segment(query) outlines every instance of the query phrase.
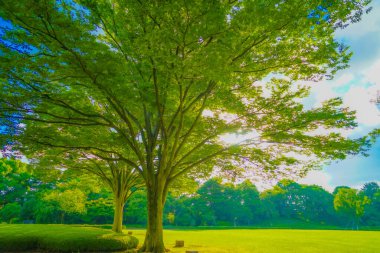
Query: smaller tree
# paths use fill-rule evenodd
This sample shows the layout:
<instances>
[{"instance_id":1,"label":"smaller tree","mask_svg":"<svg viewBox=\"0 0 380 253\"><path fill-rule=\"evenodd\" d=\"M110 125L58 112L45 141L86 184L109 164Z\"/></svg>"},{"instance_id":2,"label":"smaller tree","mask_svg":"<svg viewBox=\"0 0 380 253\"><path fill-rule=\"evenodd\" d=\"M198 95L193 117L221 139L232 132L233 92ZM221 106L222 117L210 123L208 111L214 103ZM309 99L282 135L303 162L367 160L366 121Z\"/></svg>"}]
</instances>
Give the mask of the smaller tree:
<instances>
[{"instance_id":1,"label":"smaller tree","mask_svg":"<svg viewBox=\"0 0 380 253\"><path fill-rule=\"evenodd\" d=\"M336 211L340 212L345 215L351 220L352 224L352 229L359 229L359 222L360 218L364 215L364 207L370 203L368 197L364 195L359 193L356 189L346 188L340 188L336 194L334 198L334 207Z\"/></svg>"},{"instance_id":2,"label":"smaller tree","mask_svg":"<svg viewBox=\"0 0 380 253\"><path fill-rule=\"evenodd\" d=\"M54 167L59 170L64 169L66 173L71 173L78 174L82 176L86 176L94 180L93 175L98 179L97 184L102 183L113 193L114 211L113 223L112 230L118 233L122 233L122 225L124 213L124 206L130 196L138 189L142 187L142 182L136 170L132 168L124 161L118 161L114 154L102 154L87 152L67 152L57 148L51 148L50 150L39 153L34 153L34 157L37 157L34 162L41 168L47 168ZM79 188L83 182L76 185ZM85 183L84 183L84 185L90 185Z\"/></svg>"},{"instance_id":3,"label":"smaller tree","mask_svg":"<svg viewBox=\"0 0 380 253\"><path fill-rule=\"evenodd\" d=\"M379 226L380 224L380 190L379 185L375 182L370 182L365 184L361 190L362 194L363 194L369 198L370 202L370 204L365 207L365 214L364 214L362 219L365 224L371 226Z\"/></svg>"},{"instance_id":4,"label":"smaller tree","mask_svg":"<svg viewBox=\"0 0 380 253\"><path fill-rule=\"evenodd\" d=\"M88 198L90 194L95 194L99 192L101 186L99 180L91 174L79 174L71 170L62 171L60 170L59 179L50 182L51 186L45 189L45 187L41 188L36 195L36 201L31 200L32 203L27 203L34 212L37 222L50 223L52 222L57 223L64 223L68 222L67 216L74 217L86 213L89 202ZM49 170L44 176L44 180L49 180L50 173L54 170Z\"/></svg>"},{"instance_id":5,"label":"smaller tree","mask_svg":"<svg viewBox=\"0 0 380 253\"><path fill-rule=\"evenodd\" d=\"M19 203L15 202L13 203L9 203L5 205L1 210L0 208L0 220L5 221L10 223L14 223L12 221L19 218L21 214L21 207Z\"/></svg>"},{"instance_id":6,"label":"smaller tree","mask_svg":"<svg viewBox=\"0 0 380 253\"><path fill-rule=\"evenodd\" d=\"M350 187L346 186L339 186L335 187L335 188L332 194L335 196L339 191L341 189L350 189Z\"/></svg>"},{"instance_id":7,"label":"smaller tree","mask_svg":"<svg viewBox=\"0 0 380 253\"><path fill-rule=\"evenodd\" d=\"M86 207L87 207L87 212L85 216L83 216L84 222L86 223L107 224L111 224L113 220L114 206L112 192L105 188L101 188L101 191L98 193L91 193L89 194Z\"/></svg>"},{"instance_id":8,"label":"smaller tree","mask_svg":"<svg viewBox=\"0 0 380 253\"><path fill-rule=\"evenodd\" d=\"M82 214L86 212L86 201L87 197L85 193L82 191L78 189L67 189L63 191L56 190L58 191L53 191L47 194L44 198L45 201L56 203L60 211L61 217L61 223L64 223L64 217L66 213L75 213Z\"/></svg>"},{"instance_id":9,"label":"smaller tree","mask_svg":"<svg viewBox=\"0 0 380 253\"><path fill-rule=\"evenodd\" d=\"M5 205L9 203L18 202L21 206L25 200L31 193L36 187L40 183L32 174L29 167L24 163L19 160L4 158L0 158L0 208Z\"/></svg>"},{"instance_id":10,"label":"smaller tree","mask_svg":"<svg viewBox=\"0 0 380 253\"><path fill-rule=\"evenodd\" d=\"M245 180L245 181L235 186L235 190L237 193L237 197L235 200L238 210L241 210L237 214L237 219L238 225L251 225L255 222L259 222L258 217L260 213L261 209L261 204L259 194L260 194L255 185L249 180Z\"/></svg>"},{"instance_id":11,"label":"smaller tree","mask_svg":"<svg viewBox=\"0 0 380 253\"><path fill-rule=\"evenodd\" d=\"M363 194L369 198L370 199L372 199L377 192L378 192L380 188L378 184L375 182L367 182L369 183L365 183L361 190Z\"/></svg>"}]
</instances>

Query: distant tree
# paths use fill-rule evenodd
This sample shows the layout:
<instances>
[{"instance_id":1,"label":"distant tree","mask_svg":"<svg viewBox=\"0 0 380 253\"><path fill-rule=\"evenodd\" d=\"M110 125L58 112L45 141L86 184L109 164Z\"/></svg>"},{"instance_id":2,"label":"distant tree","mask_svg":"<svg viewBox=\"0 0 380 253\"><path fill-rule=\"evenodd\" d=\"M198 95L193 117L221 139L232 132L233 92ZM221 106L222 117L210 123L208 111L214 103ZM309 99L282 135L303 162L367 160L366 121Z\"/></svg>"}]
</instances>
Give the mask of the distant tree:
<instances>
[{"instance_id":1,"label":"distant tree","mask_svg":"<svg viewBox=\"0 0 380 253\"><path fill-rule=\"evenodd\" d=\"M334 199L333 195L324 189L320 186L314 185L302 185L300 193L302 197L303 201L302 202L302 206L300 218L307 221L316 222L326 224L332 224L336 223L335 218L336 220L335 212L333 204L333 199Z\"/></svg>"},{"instance_id":2,"label":"distant tree","mask_svg":"<svg viewBox=\"0 0 380 253\"><path fill-rule=\"evenodd\" d=\"M359 229L359 220L363 215L365 206L369 204L370 202L367 196L360 194L359 190L348 188L340 188L336 194L334 198L334 207L337 211L342 213L346 215L351 220L352 224L352 229Z\"/></svg>"},{"instance_id":3,"label":"distant tree","mask_svg":"<svg viewBox=\"0 0 380 253\"><path fill-rule=\"evenodd\" d=\"M368 182L370 183L365 183L361 190L362 193L370 199L372 199L376 193L377 193L380 188L378 184L375 182Z\"/></svg>"},{"instance_id":4,"label":"distant tree","mask_svg":"<svg viewBox=\"0 0 380 253\"><path fill-rule=\"evenodd\" d=\"M29 197L36 188L40 182L31 174L30 168L24 163L19 160L10 159L6 158L0 158L0 208L8 203L17 202L22 205L28 196Z\"/></svg>"},{"instance_id":5,"label":"distant tree","mask_svg":"<svg viewBox=\"0 0 380 253\"><path fill-rule=\"evenodd\" d=\"M60 218L61 216L61 223L64 223L64 217L66 213L73 213L82 214L86 212L86 194L82 191L78 189L65 189L67 190L59 191L55 190L51 192L44 196L44 200L47 202L51 202L55 203L55 205L59 207L59 211L61 212Z\"/></svg>"},{"instance_id":6,"label":"distant tree","mask_svg":"<svg viewBox=\"0 0 380 253\"><path fill-rule=\"evenodd\" d=\"M147 215L146 204L147 206L146 192L143 190L139 190L141 191L138 191L133 195L128 200L126 204L126 221L130 224L139 224L146 225L147 221Z\"/></svg>"},{"instance_id":7,"label":"distant tree","mask_svg":"<svg viewBox=\"0 0 380 253\"><path fill-rule=\"evenodd\" d=\"M30 212L33 212L37 222L44 223L57 223L76 222L81 221L80 216L86 213L89 202L89 195L98 193L102 186L96 177L90 175L74 173L73 171L60 171L60 176L58 180L57 179L49 183L51 187L40 187L34 197L28 201L23 209L30 208ZM48 180L50 175L49 173L44 175L44 180Z\"/></svg>"},{"instance_id":8,"label":"distant tree","mask_svg":"<svg viewBox=\"0 0 380 253\"><path fill-rule=\"evenodd\" d=\"M254 223L259 221L259 215L262 209L259 194L259 192L254 184L250 180L246 180L236 186L235 189L236 193L235 202L237 206L237 210L236 219L237 225L251 225Z\"/></svg>"},{"instance_id":9,"label":"distant tree","mask_svg":"<svg viewBox=\"0 0 380 253\"><path fill-rule=\"evenodd\" d=\"M175 216L175 225L184 226L193 226L197 225L196 218L196 214L198 206L195 205L195 198L196 197L183 195L184 196L180 196L174 201L173 205Z\"/></svg>"},{"instance_id":10,"label":"distant tree","mask_svg":"<svg viewBox=\"0 0 380 253\"><path fill-rule=\"evenodd\" d=\"M335 187L335 188L333 192L334 197L339 191L341 189L350 189L350 187L346 186L339 186Z\"/></svg>"},{"instance_id":11,"label":"distant tree","mask_svg":"<svg viewBox=\"0 0 380 253\"><path fill-rule=\"evenodd\" d=\"M83 217L85 223L108 224L112 224L114 217L113 212L114 214L114 203L112 194L109 190L105 188L101 188L99 193L91 193L89 194L86 207L87 207L87 213Z\"/></svg>"},{"instance_id":12,"label":"distant tree","mask_svg":"<svg viewBox=\"0 0 380 253\"><path fill-rule=\"evenodd\" d=\"M271 189L265 191L261 194L262 202L268 217L279 217L282 219L294 219L302 221L320 223L332 223L335 218L335 213L333 205L333 195L322 188L322 187L314 185L307 185L299 184L291 180L282 180Z\"/></svg>"},{"instance_id":13,"label":"distant tree","mask_svg":"<svg viewBox=\"0 0 380 253\"><path fill-rule=\"evenodd\" d=\"M171 225L174 225L175 219L175 214L171 212L167 214L166 217L167 222Z\"/></svg>"},{"instance_id":14,"label":"distant tree","mask_svg":"<svg viewBox=\"0 0 380 253\"><path fill-rule=\"evenodd\" d=\"M19 203L15 202L13 203L9 203L4 206L0 209L0 218L1 220L12 224L13 220L19 220L21 213L21 206Z\"/></svg>"},{"instance_id":15,"label":"distant tree","mask_svg":"<svg viewBox=\"0 0 380 253\"><path fill-rule=\"evenodd\" d=\"M95 152L91 152L83 150L79 152L76 150L64 151L52 148L48 151L41 153L35 153L33 161L35 162L37 167L48 168L54 167L60 169L66 169L67 174L71 173L75 175L79 175L83 178L87 173L88 178L95 176L98 178L97 184L101 183L113 193L114 212L112 229L116 232L122 232L122 226L125 203L135 190L142 186L143 183L136 170L129 166L126 162L115 159L113 154L100 154ZM89 136L95 134L93 130L87 133L82 129L81 134L86 138L94 138ZM80 187L78 184L77 187L83 188L83 186L94 185L92 184L87 184L85 180ZM105 136L98 132L98 136L103 137Z\"/></svg>"},{"instance_id":16,"label":"distant tree","mask_svg":"<svg viewBox=\"0 0 380 253\"><path fill-rule=\"evenodd\" d=\"M260 194L261 206L260 212L258 217L260 218L262 222L268 221L268 225L273 225L273 221L277 220L280 216L276 201L277 197L277 196L274 192L270 190L266 190Z\"/></svg>"},{"instance_id":17,"label":"distant tree","mask_svg":"<svg viewBox=\"0 0 380 253\"><path fill-rule=\"evenodd\" d=\"M259 218L257 216L261 210L260 203L259 193L256 187L251 182L247 180L239 184L226 183L222 183L220 178L212 178L204 183L197 192L196 200L194 200L194 209L199 212L202 213L203 217L207 216L208 220L201 223L208 225L220 224L227 225L251 225Z\"/></svg>"},{"instance_id":18,"label":"distant tree","mask_svg":"<svg viewBox=\"0 0 380 253\"><path fill-rule=\"evenodd\" d=\"M266 190L264 191L260 194L260 198L263 204L263 216L268 219L274 219L281 216L283 217L284 215L284 198L285 190L283 189L277 184L271 189Z\"/></svg>"},{"instance_id":19,"label":"distant tree","mask_svg":"<svg viewBox=\"0 0 380 253\"><path fill-rule=\"evenodd\" d=\"M365 212L362 219L365 224L371 226L380 226L380 192L379 185L374 182L370 182L365 184L361 190L362 194L368 197L370 201L370 203L369 204L365 206Z\"/></svg>"}]
</instances>

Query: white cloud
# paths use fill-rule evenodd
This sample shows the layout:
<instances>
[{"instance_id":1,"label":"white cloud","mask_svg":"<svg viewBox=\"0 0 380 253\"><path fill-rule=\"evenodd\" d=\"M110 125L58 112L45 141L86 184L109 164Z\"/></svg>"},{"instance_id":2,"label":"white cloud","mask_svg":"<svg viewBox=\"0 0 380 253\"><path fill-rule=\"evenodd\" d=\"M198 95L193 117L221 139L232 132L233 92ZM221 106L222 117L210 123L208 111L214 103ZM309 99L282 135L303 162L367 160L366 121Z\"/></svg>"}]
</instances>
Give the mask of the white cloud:
<instances>
[{"instance_id":1,"label":"white cloud","mask_svg":"<svg viewBox=\"0 0 380 253\"><path fill-rule=\"evenodd\" d=\"M311 86L311 93L315 98L315 102L314 106L321 106L322 102L332 98L339 97L339 95L334 89L338 88L343 87L351 82L355 79L355 75L351 74L353 73L343 72L337 79L331 80L327 80L315 83L310 82L306 83Z\"/></svg>"},{"instance_id":2,"label":"white cloud","mask_svg":"<svg viewBox=\"0 0 380 253\"><path fill-rule=\"evenodd\" d=\"M380 88L380 59L379 59L370 67L362 72L365 78L366 79L364 80L376 85L379 90Z\"/></svg>"},{"instance_id":3,"label":"white cloud","mask_svg":"<svg viewBox=\"0 0 380 253\"><path fill-rule=\"evenodd\" d=\"M328 99L341 96L343 99L344 106L356 111L357 121L360 125L374 127L380 127L380 113L379 109L373 101L376 97L378 91L380 91L380 59L368 65L371 66L357 73L353 72L350 73L348 69L340 75L337 79L317 83L312 85L311 93L315 99L313 107L321 106L322 102Z\"/></svg>"},{"instance_id":4,"label":"white cloud","mask_svg":"<svg viewBox=\"0 0 380 253\"><path fill-rule=\"evenodd\" d=\"M358 23L352 24L347 28L342 30L338 30L336 33L337 37L342 37L355 38L363 36L369 33L375 33L380 31L380 25L379 27L380 19L380 2L376 1L373 1L371 5L372 6L374 7L371 12L367 15L364 15L362 20Z\"/></svg>"},{"instance_id":5,"label":"white cloud","mask_svg":"<svg viewBox=\"0 0 380 253\"><path fill-rule=\"evenodd\" d=\"M260 136L258 132L254 130L251 131L251 132L243 134L239 134L231 133L225 134L222 136L220 136L220 140L226 143L231 144L235 144L246 141L246 140L251 139L256 139Z\"/></svg>"},{"instance_id":6,"label":"white cloud","mask_svg":"<svg viewBox=\"0 0 380 253\"><path fill-rule=\"evenodd\" d=\"M323 135L327 135L334 132L339 132L343 137L347 137L351 136L353 132L359 130L360 127L359 127L355 129L339 129L335 128L331 129L327 129L323 127L318 127L318 128L312 131L308 132L308 135L312 136Z\"/></svg>"},{"instance_id":7,"label":"white cloud","mask_svg":"<svg viewBox=\"0 0 380 253\"><path fill-rule=\"evenodd\" d=\"M380 127L380 111L372 101L376 97L376 93L380 90L380 57L378 48L373 48L371 52L373 57L369 57L368 52L368 48L363 47L361 42L365 42L367 40L380 41L380 1L374 1L370 4L375 8L367 15L364 15L362 20L358 23L352 24L347 28L342 30L337 30L336 37L339 40L343 39L348 45L353 44L355 49L354 52L355 56L351 63L355 66L338 73L334 80L320 82L312 85L312 95L315 99L313 106L320 106L322 102L328 99L339 96L343 97L344 105L357 112L357 119L359 126L366 127Z\"/></svg>"},{"instance_id":8,"label":"white cloud","mask_svg":"<svg viewBox=\"0 0 380 253\"><path fill-rule=\"evenodd\" d=\"M357 122L366 126L374 126L372 127L380 126L380 112L375 104L371 101L376 93L376 86L372 86L368 88L360 87L353 87L344 95L343 100L345 105L356 111Z\"/></svg>"},{"instance_id":9,"label":"white cloud","mask_svg":"<svg viewBox=\"0 0 380 253\"><path fill-rule=\"evenodd\" d=\"M316 171L310 171L307 175L307 176L299 180L298 179L298 183L303 184L309 184L309 185L313 184L321 186L326 190L330 192L331 192L335 189L334 188L331 184L330 186L331 175L330 175L324 171L318 171L320 170Z\"/></svg>"}]
</instances>

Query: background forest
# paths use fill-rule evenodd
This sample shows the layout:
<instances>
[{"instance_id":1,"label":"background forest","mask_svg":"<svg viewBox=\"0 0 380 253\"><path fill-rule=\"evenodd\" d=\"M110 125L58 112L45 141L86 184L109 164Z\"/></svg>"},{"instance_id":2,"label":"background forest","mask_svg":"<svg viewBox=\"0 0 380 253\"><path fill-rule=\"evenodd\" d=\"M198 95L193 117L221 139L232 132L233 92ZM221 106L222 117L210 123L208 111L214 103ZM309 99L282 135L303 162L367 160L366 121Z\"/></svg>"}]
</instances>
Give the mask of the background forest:
<instances>
[{"instance_id":1,"label":"background forest","mask_svg":"<svg viewBox=\"0 0 380 253\"><path fill-rule=\"evenodd\" d=\"M169 226L247 226L270 227L303 227L316 228L323 227L355 229L371 226L380 226L380 192L379 185L374 182L366 183L361 190L352 189L345 186L338 187L331 193L316 185L309 185L299 184L290 180L283 180L279 182L272 188L261 192L249 181L232 184L223 182L221 178L212 178L202 184L183 182L187 184L187 193L179 193L174 190L169 194L164 214L164 225ZM54 170L49 172L36 170L18 160L4 158L0 159L0 221L8 223L26 223L111 224L113 219L113 200L112 193L95 178L85 175L79 175L73 172ZM145 190L136 188L134 193L127 203L124 212L123 223L129 226L144 226L147 222Z\"/></svg>"}]
</instances>

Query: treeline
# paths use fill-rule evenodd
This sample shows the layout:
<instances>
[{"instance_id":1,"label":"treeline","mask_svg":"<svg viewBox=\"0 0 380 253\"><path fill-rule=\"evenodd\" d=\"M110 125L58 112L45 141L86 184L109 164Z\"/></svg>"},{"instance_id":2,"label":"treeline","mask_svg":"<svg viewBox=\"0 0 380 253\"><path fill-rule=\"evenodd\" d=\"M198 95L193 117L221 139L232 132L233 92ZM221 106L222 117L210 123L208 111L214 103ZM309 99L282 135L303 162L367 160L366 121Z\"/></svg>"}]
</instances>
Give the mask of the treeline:
<instances>
[{"instance_id":1,"label":"treeline","mask_svg":"<svg viewBox=\"0 0 380 253\"><path fill-rule=\"evenodd\" d=\"M357 228L359 224L367 226L380 226L380 193L379 186L376 182L366 183L360 191L344 186L337 187L332 194L317 185L302 185L290 180L282 180L271 189L261 192L248 180L237 185L231 184L222 184L220 179L211 179L202 185L193 196L182 196L178 198L171 198L166 209L168 217L173 216L172 225L197 226L213 226L217 225L232 226L278 226L288 223L292 224L297 223L302 224L309 223L314 225L337 226L349 228Z\"/></svg>"},{"instance_id":2,"label":"treeline","mask_svg":"<svg viewBox=\"0 0 380 253\"><path fill-rule=\"evenodd\" d=\"M260 192L250 181L245 181L239 184L223 183L221 179L214 178L209 180L197 188L195 192L184 194L173 193L169 194L164 213L164 224L174 226L254 226L273 227L283 224L309 224L313 226L336 226L344 228L358 228L358 226L380 226L380 192L379 185L374 182L366 183L361 190L352 189L345 186L338 187L331 193L316 185L303 185L290 180L282 180L271 189ZM71 175L57 170L54 175L49 174L42 176L30 171L27 166L19 161L0 158L0 221L10 223L64 223L111 224L113 219L113 205L112 194L93 177L86 175ZM146 201L144 189L134 189L136 191L127 202L124 215L124 224L145 225L147 220L146 211Z\"/></svg>"}]
</instances>

